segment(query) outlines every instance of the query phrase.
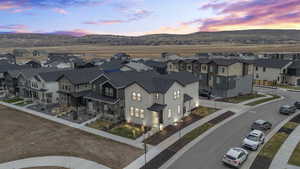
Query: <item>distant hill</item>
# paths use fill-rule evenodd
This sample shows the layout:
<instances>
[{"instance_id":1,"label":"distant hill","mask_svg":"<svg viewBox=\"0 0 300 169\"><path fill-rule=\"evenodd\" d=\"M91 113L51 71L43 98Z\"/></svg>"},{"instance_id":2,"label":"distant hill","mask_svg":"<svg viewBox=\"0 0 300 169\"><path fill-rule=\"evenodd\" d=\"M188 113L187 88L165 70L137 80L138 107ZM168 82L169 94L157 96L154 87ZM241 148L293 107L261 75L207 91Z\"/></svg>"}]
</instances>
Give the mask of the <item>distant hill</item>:
<instances>
[{"instance_id":1,"label":"distant hill","mask_svg":"<svg viewBox=\"0 0 300 169\"><path fill-rule=\"evenodd\" d=\"M200 32L189 34L182 35L170 34L158 34L139 36L129 36L107 35L88 35L80 37L75 37L67 35L41 34L14 34L0 33L0 47L4 48L9 47L31 47L54 46L77 45L85 45L89 44L104 45L189 45L204 44L227 43L250 44L289 44L300 43L300 30L247 30L233 31L211 32Z\"/></svg>"}]
</instances>

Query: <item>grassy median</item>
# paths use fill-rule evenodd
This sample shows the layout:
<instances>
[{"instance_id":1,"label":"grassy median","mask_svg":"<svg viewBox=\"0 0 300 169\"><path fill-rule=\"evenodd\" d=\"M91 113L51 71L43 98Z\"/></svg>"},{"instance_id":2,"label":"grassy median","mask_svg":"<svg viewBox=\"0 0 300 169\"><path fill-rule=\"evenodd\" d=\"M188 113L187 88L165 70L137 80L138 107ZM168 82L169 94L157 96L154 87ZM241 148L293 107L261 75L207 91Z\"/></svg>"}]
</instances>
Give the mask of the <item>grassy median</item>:
<instances>
[{"instance_id":1,"label":"grassy median","mask_svg":"<svg viewBox=\"0 0 300 169\"><path fill-rule=\"evenodd\" d=\"M300 166L300 142L299 142L292 155L289 160L289 164L296 165L296 166Z\"/></svg>"},{"instance_id":2,"label":"grassy median","mask_svg":"<svg viewBox=\"0 0 300 169\"><path fill-rule=\"evenodd\" d=\"M251 106L254 106L267 102L277 99L278 99L281 97L277 95L270 95L273 97L258 100L253 102L251 102L245 105Z\"/></svg>"}]
</instances>

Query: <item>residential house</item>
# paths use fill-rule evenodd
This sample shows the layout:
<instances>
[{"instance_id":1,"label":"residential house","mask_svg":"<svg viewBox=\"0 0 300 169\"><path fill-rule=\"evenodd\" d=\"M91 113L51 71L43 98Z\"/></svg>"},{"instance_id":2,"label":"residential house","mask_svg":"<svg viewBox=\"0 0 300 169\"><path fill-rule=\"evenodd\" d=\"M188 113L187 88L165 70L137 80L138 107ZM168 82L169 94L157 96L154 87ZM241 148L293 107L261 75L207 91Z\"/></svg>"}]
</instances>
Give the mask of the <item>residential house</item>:
<instances>
[{"instance_id":1,"label":"residential house","mask_svg":"<svg viewBox=\"0 0 300 169\"><path fill-rule=\"evenodd\" d=\"M127 122L146 126L154 128L161 129L166 126L172 125L184 117L189 115L191 112L191 110L198 106L198 95L199 85L198 78L191 73L185 72L179 72L177 73L172 73L168 75L159 75L155 74L146 76L141 76L139 77L129 85L125 89L125 117Z\"/></svg>"},{"instance_id":2,"label":"residential house","mask_svg":"<svg viewBox=\"0 0 300 169\"><path fill-rule=\"evenodd\" d=\"M300 61L294 61L293 63L288 66L287 71L287 77L286 79L288 84L291 85L296 86L300 86Z\"/></svg>"},{"instance_id":3,"label":"residential house","mask_svg":"<svg viewBox=\"0 0 300 169\"><path fill-rule=\"evenodd\" d=\"M64 72L62 76L61 76L57 79L59 86L59 91L58 89L59 97L59 103L63 106L68 106L80 111L85 111L86 101L85 96L89 95L92 89L92 84L89 82L91 81L99 76L104 72L100 70L100 69L96 67L97 68L92 68L76 69Z\"/></svg>"},{"instance_id":4,"label":"residential house","mask_svg":"<svg viewBox=\"0 0 300 169\"><path fill-rule=\"evenodd\" d=\"M246 94L251 93L253 89L252 85L253 77L253 63L236 59L210 59L202 58L200 59L186 59L169 61L167 64L168 68L167 67L168 72L185 72L183 71L191 72L198 77L199 81L199 88L202 89L210 90L213 95L220 97L231 97L236 96L240 94Z\"/></svg>"},{"instance_id":5,"label":"residential house","mask_svg":"<svg viewBox=\"0 0 300 169\"><path fill-rule=\"evenodd\" d=\"M111 60L120 60L125 61L130 60L130 55L129 55L125 53L118 53L114 55L111 57Z\"/></svg>"},{"instance_id":6,"label":"residential house","mask_svg":"<svg viewBox=\"0 0 300 169\"><path fill-rule=\"evenodd\" d=\"M279 84L283 84L287 83L287 69L292 63L293 62L288 60L272 59L259 59L254 61L255 66L254 73L254 78L256 85L264 85L269 86Z\"/></svg>"},{"instance_id":7,"label":"residential house","mask_svg":"<svg viewBox=\"0 0 300 169\"><path fill-rule=\"evenodd\" d=\"M24 64L30 66L32 68L41 68L42 66L40 61L36 60L30 60L32 61L28 61L28 62Z\"/></svg>"},{"instance_id":8,"label":"residential house","mask_svg":"<svg viewBox=\"0 0 300 169\"><path fill-rule=\"evenodd\" d=\"M163 62L151 60L142 60L142 64L143 63L148 66L154 68L152 69L159 73L162 74L167 74L167 64Z\"/></svg>"},{"instance_id":9,"label":"residential house","mask_svg":"<svg viewBox=\"0 0 300 169\"><path fill-rule=\"evenodd\" d=\"M259 55L261 58L270 59L274 59L278 60L276 59L283 60L300 60L300 52L268 52L266 53L259 53Z\"/></svg>"}]
</instances>

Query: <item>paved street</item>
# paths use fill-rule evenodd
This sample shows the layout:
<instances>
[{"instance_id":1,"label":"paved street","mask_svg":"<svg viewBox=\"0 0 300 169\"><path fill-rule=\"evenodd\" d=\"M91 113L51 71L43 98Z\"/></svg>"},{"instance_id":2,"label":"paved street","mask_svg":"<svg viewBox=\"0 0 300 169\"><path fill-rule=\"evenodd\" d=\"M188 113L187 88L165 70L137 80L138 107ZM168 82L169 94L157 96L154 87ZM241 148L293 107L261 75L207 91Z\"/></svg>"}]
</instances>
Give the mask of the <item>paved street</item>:
<instances>
[{"instance_id":1,"label":"paved street","mask_svg":"<svg viewBox=\"0 0 300 169\"><path fill-rule=\"evenodd\" d=\"M229 168L222 164L221 160L224 154L229 148L237 146L241 146L242 141L245 135L250 131L249 128L253 121L260 119L264 119L270 121L275 127L288 116L280 115L278 112L279 107L284 104L293 104L296 99L300 100L300 93L284 92L280 90L266 89L259 89L257 90L270 93L279 94L287 98L280 101L261 106L250 111L245 113L222 126L218 128L213 132L209 135L203 139L192 148L188 151L174 163L168 169L181 169L185 168L192 169L222 169Z\"/></svg>"}]
</instances>

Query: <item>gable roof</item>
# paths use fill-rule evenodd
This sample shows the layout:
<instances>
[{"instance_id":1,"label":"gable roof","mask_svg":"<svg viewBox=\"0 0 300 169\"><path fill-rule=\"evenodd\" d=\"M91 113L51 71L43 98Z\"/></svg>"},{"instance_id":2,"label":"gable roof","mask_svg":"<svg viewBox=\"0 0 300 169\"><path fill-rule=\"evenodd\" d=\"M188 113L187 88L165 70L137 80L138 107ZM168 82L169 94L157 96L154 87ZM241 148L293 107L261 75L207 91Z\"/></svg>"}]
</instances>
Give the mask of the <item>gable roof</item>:
<instances>
[{"instance_id":1,"label":"gable roof","mask_svg":"<svg viewBox=\"0 0 300 169\"><path fill-rule=\"evenodd\" d=\"M294 69L300 69L300 60L296 61L292 61L294 62L287 68Z\"/></svg>"},{"instance_id":2,"label":"gable roof","mask_svg":"<svg viewBox=\"0 0 300 169\"><path fill-rule=\"evenodd\" d=\"M93 80L97 77L104 73L105 72L101 71L99 67L91 67L93 68L89 68L75 69L63 72L61 76L56 79L58 80L62 78L62 77L66 77L71 83L76 84L83 84L88 83Z\"/></svg>"},{"instance_id":3,"label":"gable roof","mask_svg":"<svg viewBox=\"0 0 300 169\"><path fill-rule=\"evenodd\" d=\"M287 60L271 59L256 59L258 60L254 60L254 64L257 66L261 67L274 68L282 68L291 62L292 61Z\"/></svg>"}]
</instances>

